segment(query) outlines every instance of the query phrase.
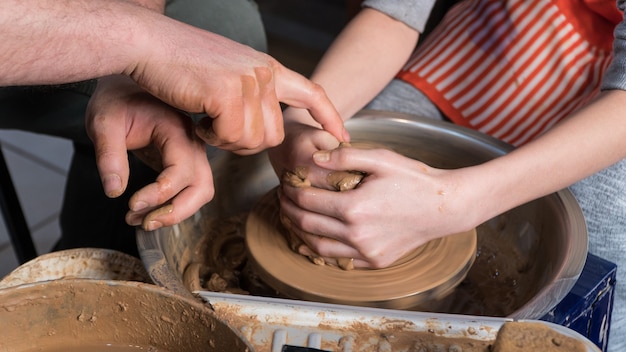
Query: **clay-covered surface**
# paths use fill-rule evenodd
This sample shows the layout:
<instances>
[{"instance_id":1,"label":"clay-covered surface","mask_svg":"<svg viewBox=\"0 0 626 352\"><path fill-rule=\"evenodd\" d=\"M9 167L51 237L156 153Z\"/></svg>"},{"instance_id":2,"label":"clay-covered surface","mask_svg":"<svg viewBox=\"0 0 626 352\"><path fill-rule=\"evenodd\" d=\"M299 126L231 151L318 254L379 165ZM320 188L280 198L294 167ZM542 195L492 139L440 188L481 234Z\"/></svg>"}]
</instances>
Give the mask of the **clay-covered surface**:
<instances>
[{"instance_id":1,"label":"clay-covered surface","mask_svg":"<svg viewBox=\"0 0 626 352\"><path fill-rule=\"evenodd\" d=\"M529 351L541 351L559 345L561 351L566 351L568 346L576 345L583 348L574 351L599 352L598 348L590 341L574 331L556 324L538 321L513 321L509 318L492 318L369 308L356 308L340 305L205 292L200 293L201 297L211 303L217 315L242 332L243 336L260 352L276 351L275 346L287 345L308 347L337 352L393 351L397 352L424 351L491 352L495 345L514 345L536 346ZM531 345L527 342L529 335L543 340ZM499 332L506 326L505 335ZM518 331L522 334L511 333Z\"/></svg>"},{"instance_id":2,"label":"clay-covered surface","mask_svg":"<svg viewBox=\"0 0 626 352\"><path fill-rule=\"evenodd\" d=\"M10 273L0 280L0 289L30 283L52 280L77 278L107 280L136 281L140 282L151 283L151 279L141 261L135 257L115 250L95 248L76 248L66 250L50 252L37 257L21 265Z\"/></svg>"},{"instance_id":3,"label":"clay-covered surface","mask_svg":"<svg viewBox=\"0 0 626 352\"><path fill-rule=\"evenodd\" d=\"M89 347L112 345L126 350L132 347L140 347L145 350L156 351L252 351L248 343L243 340L238 333L215 316L208 306L198 301L185 299L153 285L131 282L76 279L66 279L23 285L0 290L0 327L2 331L0 342L0 351L22 352L27 351L68 350Z\"/></svg>"}]
</instances>

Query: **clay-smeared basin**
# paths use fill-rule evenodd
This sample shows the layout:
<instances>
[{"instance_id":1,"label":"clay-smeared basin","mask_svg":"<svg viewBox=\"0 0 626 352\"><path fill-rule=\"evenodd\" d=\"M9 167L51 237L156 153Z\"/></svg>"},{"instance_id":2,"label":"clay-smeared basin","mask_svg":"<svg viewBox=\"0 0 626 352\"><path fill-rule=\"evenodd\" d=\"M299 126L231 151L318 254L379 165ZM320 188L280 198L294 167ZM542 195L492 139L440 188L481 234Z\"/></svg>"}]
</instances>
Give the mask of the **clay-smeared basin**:
<instances>
[{"instance_id":1,"label":"clay-smeared basin","mask_svg":"<svg viewBox=\"0 0 626 352\"><path fill-rule=\"evenodd\" d=\"M571 192L563 190L514 209L493 219L478 227L479 246L476 260L468 275L473 285L459 285L462 289L450 300L433 308L435 312L499 316L530 319L540 318L559 302L574 285L584 265L587 251L587 234L582 212ZM217 152L210 158L215 177L216 193L215 199L189 219L176 226L164 228L150 232L138 230L138 243L142 259L154 282L182 294L190 295L190 289L183 284L185 271L198 255L198 244L211 230L215 220L249 211L260 197L278 184L278 180L274 174L265 154L245 157L239 157L226 153ZM405 155L439 168L456 168L478 164L505 154L513 147L478 132L450 124L402 114L363 111L346 124L354 141L366 141L386 145ZM496 297L507 306L486 310L474 302L464 302L467 296L475 293L477 287L481 291L483 302L493 302Z\"/></svg>"},{"instance_id":2,"label":"clay-smeared basin","mask_svg":"<svg viewBox=\"0 0 626 352\"><path fill-rule=\"evenodd\" d=\"M182 298L160 287L153 285L134 282L84 279L68 279L26 284L0 290L0 329L2 333L0 340L0 351L22 352L27 351L158 351L162 352L195 351L254 351L235 331L217 318L209 307L197 300Z\"/></svg>"}]
</instances>

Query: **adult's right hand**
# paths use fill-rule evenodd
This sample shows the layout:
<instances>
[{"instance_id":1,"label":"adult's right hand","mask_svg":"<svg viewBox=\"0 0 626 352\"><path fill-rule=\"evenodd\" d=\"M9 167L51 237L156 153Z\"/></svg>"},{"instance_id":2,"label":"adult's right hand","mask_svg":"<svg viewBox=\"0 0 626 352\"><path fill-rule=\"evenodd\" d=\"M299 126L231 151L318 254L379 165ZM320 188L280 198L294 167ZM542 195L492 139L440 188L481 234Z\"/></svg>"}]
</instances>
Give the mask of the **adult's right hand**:
<instances>
[{"instance_id":1,"label":"adult's right hand","mask_svg":"<svg viewBox=\"0 0 626 352\"><path fill-rule=\"evenodd\" d=\"M281 142L284 135L280 102L299 108L308 109L317 122L340 141L348 138L339 115L321 87L285 67L269 56L219 35L188 25L131 1L121 0L98 1L84 0L5 0L0 3L0 29L4 37L0 44L0 85L29 85L67 83L116 74L127 74L146 91L171 106L190 113L204 113L209 117L198 126L197 132L208 144L243 154L253 153Z\"/></svg>"},{"instance_id":2,"label":"adult's right hand","mask_svg":"<svg viewBox=\"0 0 626 352\"><path fill-rule=\"evenodd\" d=\"M128 68L125 72L147 91L170 105L188 112L209 115L196 126L196 133L208 144L241 154L251 154L279 144L283 140L284 132L280 102L294 107L307 109L318 123L340 141L349 139L340 117L322 88L294 71L288 69L270 56L221 36L166 18L160 18L157 26L146 32L148 36L139 42L146 43L139 51L142 55L136 60L137 64Z\"/></svg>"}]
</instances>

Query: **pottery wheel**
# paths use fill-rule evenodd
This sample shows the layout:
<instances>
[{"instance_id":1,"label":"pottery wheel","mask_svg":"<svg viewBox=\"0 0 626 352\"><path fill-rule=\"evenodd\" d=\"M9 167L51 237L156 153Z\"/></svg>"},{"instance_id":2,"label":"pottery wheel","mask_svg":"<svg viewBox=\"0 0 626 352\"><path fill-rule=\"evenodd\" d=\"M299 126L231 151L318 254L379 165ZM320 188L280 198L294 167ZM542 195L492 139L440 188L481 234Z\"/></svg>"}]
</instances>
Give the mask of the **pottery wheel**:
<instances>
[{"instance_id":1,"label":"pottery wheel","mask_svg":"<svg viewBox=\"0 0 626 352\"><path fill-rule=\"evenodd\" d=\"M286 230L281 223L279 217L279 205L275 188L262 197L249 214L246 225L246 242L250 263L263 281L284 296L297 299L320 302L399 309L406 309L418 307L423 303L443 297L447 294L463 280L474 261L477 243L475 230L448 236L428 242L389 267L381 269L366 269L344 270L334 266L314 264L306 257L291 250L284 234Z\"/></svg>"}]
</instances>

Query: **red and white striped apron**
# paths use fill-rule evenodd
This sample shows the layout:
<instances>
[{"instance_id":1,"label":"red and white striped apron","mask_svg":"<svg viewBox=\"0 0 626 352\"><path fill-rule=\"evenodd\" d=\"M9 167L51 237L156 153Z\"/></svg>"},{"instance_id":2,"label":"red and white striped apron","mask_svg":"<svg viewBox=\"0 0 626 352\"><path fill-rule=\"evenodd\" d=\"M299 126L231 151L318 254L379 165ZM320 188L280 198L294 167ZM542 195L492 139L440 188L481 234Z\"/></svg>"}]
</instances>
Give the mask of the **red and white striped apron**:
<instances>
[{"instance_id":1,"label":"red and white striped apron","mask_svg":"<svg viewBox=\"0 0 626 352\"><path fill-rule=\"evenodd\" d=\"M422 90L454 123L481 131L517 146L524 144L548 129L568 114L590 101L599 91L600 80L611 59L614 27L622 18L614 0L466 0L451 9L442 22L424 41L397 77Z\"/></svg>"}]
</instances>

